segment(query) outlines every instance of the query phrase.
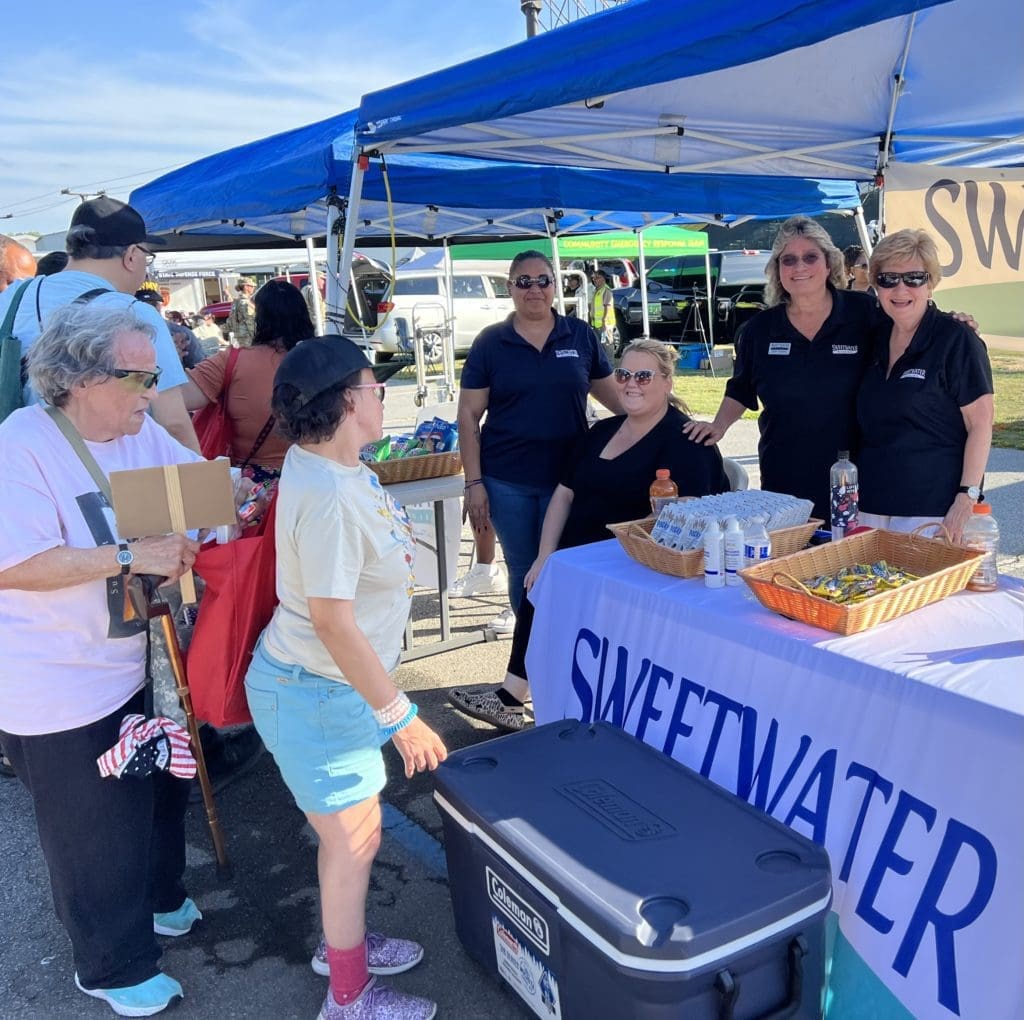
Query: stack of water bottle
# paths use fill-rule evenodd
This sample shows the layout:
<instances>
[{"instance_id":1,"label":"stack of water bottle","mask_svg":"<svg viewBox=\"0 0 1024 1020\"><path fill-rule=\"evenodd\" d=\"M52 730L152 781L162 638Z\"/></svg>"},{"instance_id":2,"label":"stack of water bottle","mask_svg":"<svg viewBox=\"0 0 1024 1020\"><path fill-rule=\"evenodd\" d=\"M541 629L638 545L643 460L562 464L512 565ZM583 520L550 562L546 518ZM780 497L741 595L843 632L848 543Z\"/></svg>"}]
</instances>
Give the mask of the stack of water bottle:
<instances>
[{"instance_id":1,"label":"stack of water bottle","mask_svg":"<svg viewBox=\"0 0 1024 1020\"><path fill-rule=\"evenodd\" d=\"M768 532L806 523L813 508L813 503L789 495L759 490L742 490L691 500L669 503L662 508L650 535L653 540L669 548L685 551L703 548L705 583L710 587L742 584L738 570L771 557L771 542Z\"/></svg>"}]
</instances>

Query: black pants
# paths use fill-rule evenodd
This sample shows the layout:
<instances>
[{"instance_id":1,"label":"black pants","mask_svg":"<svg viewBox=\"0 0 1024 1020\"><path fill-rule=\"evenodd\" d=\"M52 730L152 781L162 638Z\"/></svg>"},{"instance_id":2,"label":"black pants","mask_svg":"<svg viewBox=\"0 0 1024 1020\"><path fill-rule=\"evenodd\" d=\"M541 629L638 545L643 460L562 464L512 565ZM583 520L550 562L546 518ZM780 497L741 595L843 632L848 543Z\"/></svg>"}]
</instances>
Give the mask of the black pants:
<instances>
[{"instance_id":1,"label":"black pants","mask_svg":"<svg viewBox=\"0 0 1024 1020\"><path fill-rule=\"evenodd\" d=\"M162 771L148 778L101 778L95 759L117 742L123 716L142 711L143 696L141 692L103 719L77 729L36 736L19 736L0 731L0 745L33 799L38 834L48 868L55 909L72 942L75 968L85 988L115 988L135 985L156 975L161 952L154 937L152 913L178 910L186 896L182 881L185 864L184 820L190 784Z\"/></svg>"},{"instance_id":2,"label":"black pants","mask_svg":"<svg viewBox=\"0 0 1024 1020\"><path fill-rule=\"evenodd\" d=\"M534 608L527 594L524 593L517 614L511 645L507 671L528 681L525 658L531 635L534 616Z\"/></svg>"}]
</instances>

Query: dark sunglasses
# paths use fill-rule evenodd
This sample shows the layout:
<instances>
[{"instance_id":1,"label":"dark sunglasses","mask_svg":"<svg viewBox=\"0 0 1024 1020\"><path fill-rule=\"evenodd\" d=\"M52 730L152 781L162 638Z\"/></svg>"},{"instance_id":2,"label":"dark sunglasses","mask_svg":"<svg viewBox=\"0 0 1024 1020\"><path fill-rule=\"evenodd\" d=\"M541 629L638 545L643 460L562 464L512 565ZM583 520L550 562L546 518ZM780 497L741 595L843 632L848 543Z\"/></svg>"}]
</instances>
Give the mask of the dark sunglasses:
<instances>
[{"instance_id":1,"label":"dark sunglasses","mask_svg":"<svg viewBox=\"0 0 1024 1020\"><path fill-rule=\"evenodd\" d=\"M876 279L877 286L886 289L893 289L901 282L908 288L916 289L926 285L931 280L927 271L908 271L906 272L878 272Z\"/></svg>"},{"instance_id":2,"label":"dark sunglasses","mask_svg":"<svg viewBox=\"0 0 1024 1020\"><path fill-rule=\"evenodd\" d=\"M807 252L801 255L791 254L784 254L779 257L779 263L784 266L790 268L797 266L801 262L805 265L810 266L816 264L822 257L821 252Z\"/></svg>"},{"instance_id":3,"label":"dark sunglasses","mask_svg":"<svg viewBox=\"0 0 1024 1020\"><path fill-rule=\"evenodd\" d=\"M533 285L545 290L553 285L553 278L546 274L542 274L536 277L531 277L527 275L521 275L514 278L509 281L516 289L523 290L529 290Z\"/></svg>"},{"instance_id":4,"label":"dark sunglasses","mask_svg":"<svg viewBox=\"0 0 1024 1020\"><path fill-rule=\"evenodd\" d=\"M376 394L380 402L383 403L385 399L386 387L386 383L378 382L370 384L360 384L351 386L350 389L362 389L377 390Z\"/></svg>"},{"instance_id":5,"label":"dark sunglasses","mask_svg":"<svg viewBox=\"0 0 1024 1020\"><path fill-rule=\"evenodd\" d=\"M664 374L647 369L632 371L620 368L616 368L614 372L615 381L621 384L629 383L630 379L634 379L637 385L643 387L649 385L650 383L657 374Z\"/></svg>"},{"instance_id":6,"label":"dark sunglasses","mask_svg":"<svg viewBox=\"0 0 1024 1020\"><path fill-rule=\"evenodd\" d=\"M154 371L117 369L112 369L109 374L110 377L115 378L125 383L127 388L136 392L140 392L156 387L161 374L161 370L158 365Z\"/></svg>"}]
</instances>

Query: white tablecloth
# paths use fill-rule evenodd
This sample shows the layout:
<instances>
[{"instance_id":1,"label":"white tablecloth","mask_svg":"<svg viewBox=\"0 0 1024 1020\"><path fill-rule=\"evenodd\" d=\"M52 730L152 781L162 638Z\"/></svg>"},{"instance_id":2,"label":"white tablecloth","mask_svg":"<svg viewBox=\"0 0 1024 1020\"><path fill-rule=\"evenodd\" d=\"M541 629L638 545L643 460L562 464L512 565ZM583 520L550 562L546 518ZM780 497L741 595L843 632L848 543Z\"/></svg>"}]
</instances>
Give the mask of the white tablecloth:
<instances>
[{"instance_id":1,"label":"white tablecloth","mask_svg":"<svg viewBox=\"0 0 1024 1020\"><path fill-rule=\"evenodd\" d=\"M537 611L527 661L537 722L569 717L613 721L829 848L835 891L830 1016L1007 1018L1024 1016L1024 796L1024 585L1004 579L1002 591L984 594L962 593L856 636L844 638L769 613L744 587L708 591L700 580L683 581L657 574L631 561L615 541L558 552L549 561L532 595Z\"/></svg>"}]
</instances>

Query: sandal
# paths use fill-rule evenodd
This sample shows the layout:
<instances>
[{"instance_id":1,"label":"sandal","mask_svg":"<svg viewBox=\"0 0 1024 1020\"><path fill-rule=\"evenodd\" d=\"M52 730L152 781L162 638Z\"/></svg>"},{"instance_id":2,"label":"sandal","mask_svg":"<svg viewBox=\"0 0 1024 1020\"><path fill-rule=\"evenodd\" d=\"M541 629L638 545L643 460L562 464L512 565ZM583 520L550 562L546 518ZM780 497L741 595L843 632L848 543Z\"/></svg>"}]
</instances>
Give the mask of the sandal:
<instances>
[{"instance_id":1,"label":"sandal","mask_svg":"<svg viewBox=\"0 0 1024 1020\"><path fill-rule=\"evenodd\" d=\"M533 724L527 720L524 706L507 706L498 697L495 689L471 690L463 688L455 688L448 691L449 702L458 710L471 717L490 724L501 730L508 732L519 732Z\"/></svg>"}]
</instances>

